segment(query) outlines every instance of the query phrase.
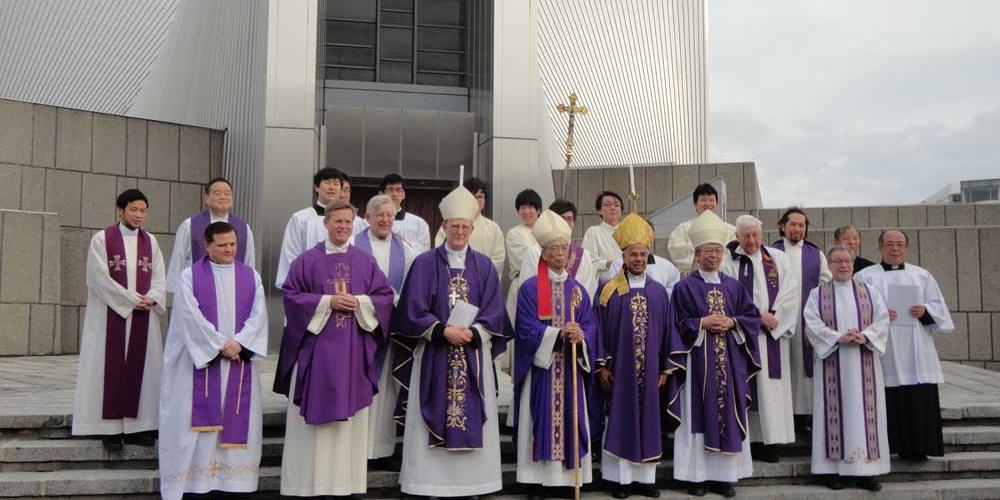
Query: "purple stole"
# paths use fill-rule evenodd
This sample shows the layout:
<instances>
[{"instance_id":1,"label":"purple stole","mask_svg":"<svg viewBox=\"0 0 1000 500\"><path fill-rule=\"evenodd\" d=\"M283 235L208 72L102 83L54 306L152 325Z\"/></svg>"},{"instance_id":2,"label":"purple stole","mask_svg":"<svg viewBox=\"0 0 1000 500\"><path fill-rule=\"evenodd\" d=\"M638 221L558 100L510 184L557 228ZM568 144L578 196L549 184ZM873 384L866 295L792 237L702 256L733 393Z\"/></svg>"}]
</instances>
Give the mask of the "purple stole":
<instances>
[{"instance_id":1,"label":"purple stole","mask_svg":"<svg viewBox=\"0 0 1000 500\"><path fill-rule=\"evenodd\" d=\"M754 296L754 288L755 279L753 262L750 257L736 252L739 245L738 241L732 241L727 246L733 260L738 261L739 265L737 278L752 297ZM769 305L773 306L778 293L779 279L776 265L773 259L769 254L765 246L761 245L759 250L762 257L762 264L765 276ZM782 374L780 350L780 341L772 337L769 330L761 324L761 329L766 341L768 361L768 378L773 379L780 379ZM757 403L756 392L756 384L752 385L754 409ZM769 308L768 312L774 315L774 310Z\"/></svg>"},{"instance_id":2,"label":"purple stole","mask_svg":"<svg viewBox=\"0 0 1000 500\"><path fill-rule=\"evenodd\" d=\"M572 241L569 246L567 267L569 275L575 278L577 275L578 270L583 259L583 247Z\"/></svg>"},{"instance_id":3,"label":"purple stole","mask_svg":"<svg viewBox=\"0 0 1000 500\"><path fill-rule=\"evenodd\" d=\"M193 368L192 409L192 430L197 432L220 431L219 440L220 448L246 448L249 426L253 363L240 358L238 371L235 362L230 363L225 399L221 406L221 373L222 357L218 356L203 369ZM218 330L218 313L213 270L208 258L204 257L192 265L193 292L203 317ZM234 262L236 298L235 305L236 320L235 331L240 332L251 312L255 297L256 287L253 270L238 260Z\"/></svg>"},{"instance_id":4,"label":"purple stole","mask_svg":"<svg viewBox=\"0 0 1000 500\"><path fill-rule=\"evenodd\" d=\"M825 444L826 448L826 457L833 460L844 460L843 439L842 396L840 378L840 348L823 361L824 413L826 428ZM862 388L867 456L870 461L880 459L877 417L877 389L874 352L862 346L860 350L862 374ZM871 326L873 318L873 303L868 285L852 280L859 332ZM837 332L836 295L832 281L819 287L818 306L821 317L828 328Z\"/></svg>"},{"instance_id":5,"label":"purple stole","mask_svg":"<svg viewBox=\"0 0 1000 500\"><path fill-rule=\"evenodd\" d=\"M391 241L389 260L389 266L388 279L391 286L397 294L401 291L405 276L405 252L402 242L396 234L390 233ZM366 228L355 236L354 245L369 254L373 255L369 234L370 228Z\"/></svg>"},{"instance_id":6,"label":"purple stole","mask_svg":"<svg viewBox=\"0 0 1000 500\"><path fill-rule=\"evenodd\" d=\"M191 236L190 234L191 248L192 264L199 261L207 255L204 246L204 232L207 226L211 224L211 216L208 209L190 218L190 222ZM248 227L247 223L230 212L228 216L228 222L236 228L237 240L237 251L236 262L245 263L245 258L247 246Z\"/></svg>"},{"instance_id":7,"label":"purple stole","mask_svg":"<svg viewBox=\"0 0 1000 500\"><path fill-rule=\"evenodd\" d=\"M811 242L804 240L802 245L801 266L801 285L800 323L804 331L804 318L802 314L811 290L819 285L821 258L820 250ZM814 358L814 351L807 338L803 335L802 345L804 364L805 377L813 378L813 365L810 361ZM784 237L775 242L773 246L780 250L785 251Z\"/></svg>"},{"instance_id":8,"label":"purple stole","mask_svg":"<svg viewBox=\"0 0 1000 500\"><path fill-rule=\"evenodd\" d=\"M132 323L126 356L126 318L118 315L108 306L107 313L102 419L137 418L145 363L150 311L136 309L132 310ZM124 240L118 223L105 229L105 246L110 277L124 288L128 288L126 253ZM136 292L144 296L150 289L152 273L152 248L149 234L139 228L137 239Z\"/></svg>"}]
</instances>

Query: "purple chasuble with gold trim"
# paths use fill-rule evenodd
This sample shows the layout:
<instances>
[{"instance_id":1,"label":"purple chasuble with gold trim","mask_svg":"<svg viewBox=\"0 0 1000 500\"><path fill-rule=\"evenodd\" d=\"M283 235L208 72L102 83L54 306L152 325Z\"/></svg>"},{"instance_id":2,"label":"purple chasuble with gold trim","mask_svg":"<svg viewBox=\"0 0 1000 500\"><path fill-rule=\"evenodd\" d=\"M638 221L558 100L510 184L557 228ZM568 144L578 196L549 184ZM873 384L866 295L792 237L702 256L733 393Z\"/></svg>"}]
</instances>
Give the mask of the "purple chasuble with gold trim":
<instances>
[{"instance_id":1,"label":"purple chasuble with gold trim","mask_svg":"<svg viewBox=\"0 0 1000 500\"><path fill-rule=\"evenodd\" d=\"M126 317L119 316L112 308L107 307L102 419L137 418L146 357L150 311L135 309L131 312L132 321L130 333L126 335ZM104 229L106 252L110 277L123 288L128 288L127 265L124 239L118 223ZM153 269L151 240L149 234L140 228L137 233L136 293L146 295L150 289ZM128 337L128 345L126 350L126 337Z\"/></svg>"},{"instance_id":2,"label":"purple chasuble with gold trim","mask_svg":"<svg viewBox=\"0 0 1000 500\"><path fill-rule=\"evenodd\" d=\"M747 436L747 410L751 402L750 382L760 369L757 341L760 324L759 312L745 287L736 280L720 272L720 284L707 283L697 270L675 285L671 299L674 320L668 341L670 372L667 384L668 412L674 419L688 418L692 433L703 434L705 450L714 452L735 453L742 451L742 442ZM736 321L745 338L741 344L735 329L719 334L705 330L702 344L695 346L701 330L701 319L711 314L721 314ZM685 382L691 384L691 394L690 415L680 415L682 391ZM692 372L686 373L688 361Z\"/></svg>"},{"instance_id":3,"label":"purple chasuble with gold trim","mask_svg":"<svg viewBox=\"0 0 1000 500\"><path fill-rule=\"evenodd\" d=\"M248 437L253 374L253 362L242 359L230 362L225 397L221 393L221 371L223 358L219 355L203 369L194 367L192 381L192 429L196 431L220 431L219 442L221 447L246 447ZM192 265L192 283L193 293L204 318L218 330L218 303L211 260L206 256ZM238 260L233 262L235 279L235 321L234 330L238 335L251 313L256 295L256 284L253 270Z\"/></svg>"},{"instance_id":4,"label":"purple chasuble with gold trim","mask_svg":"<svg viewBox=\"0 0 1000 500\"><path fill-rule=\"evenodd\" d=\"M376 362L376 351L387 338L393 302L393 290L372 256L352 246L342 253L326 254L326 242L321 242L294 260L282 289L286 320L274 385L274 391L289 397L307 424L316 425L349 419L358 411L369 406L377 390L380 367ZM332 311L322 330L317 335L306 330L323 296L337 293L368 296L373 303L378 325L372 333L359 328L354 312ZM293 369L296 377L294 394L289 394Z\"/></svg>"},{"instance_id":5,"label":"purple chasuble with gold trim","mask_svg":"<svg viewBox=\"0 0 1000 500\"><path fill-rule=\"evenodd\" d=\"M426 331L447 321L455 301L462 300L479 308L473 327L478 324L493 333L494 351L498 344L502 346L509 327L497 272L488 257L467 247L464 270L449 268L445 244L418 256L413 262L393 317L393 331L404 337L418 340L405 348L396 350L398 356L393 375L401 385L399 401L405 401L408 393L413 351ZM470 344L457 347L442 341L426 341L420 368L420 411L429 433L429 446L450 449L477 449L483 446L483 426L487 419L483 391L482 376L495 376L482 371L481 349Z\"/></svg>"},{"instance_id":6,"label":"purple chasuble with gold trim","mask_svg":"<svg viewBox=\"0 0 1000 500\"><path fill-rule=\"evenodd\" d=\"M568 277L563 283L551 282L552 316L549 320L539 320L537 275L521 284L518 295L518 310L527 312L517 316L515 330L517 343L514 379L514 433L519 429L520 405L525 382L530 377L531 393L529 397L532 420L532 461L562 461L567 469L573 468L572 351L570 343L558 338L553 346L552 361L548 368L541 368L534 365L533 361L543 339L547 327L561 328L567 322L575 320L583 331L589 359L595 359L597 340L597 326L587 292L574 278ZM588 388L591 382L591 374L578 367L577 379L578 426L580 448L577 455L582 458L589 452L590 437L587 431L586 413ZM583 357L582 346L577 346L577 357Z\"/></svg>"},{"instance_id":7,"label":"purple chasuble with gold trim","mask_svg":"<svg viewBox=\"0 0 1000 500\"><path fill-rule=\"evenodd\" d=\"M608 402L607 419L604 449L618 458L637 463L658 460L662 454L659 375L667 370L667 341L671 326L672 313L667 289L647 275L644 288L631 288L626 295L612 294L606 306L596 306L599 329L597 365L610 369L614 380L610 393L604 395Z\"/></svg>"}]
</instances>

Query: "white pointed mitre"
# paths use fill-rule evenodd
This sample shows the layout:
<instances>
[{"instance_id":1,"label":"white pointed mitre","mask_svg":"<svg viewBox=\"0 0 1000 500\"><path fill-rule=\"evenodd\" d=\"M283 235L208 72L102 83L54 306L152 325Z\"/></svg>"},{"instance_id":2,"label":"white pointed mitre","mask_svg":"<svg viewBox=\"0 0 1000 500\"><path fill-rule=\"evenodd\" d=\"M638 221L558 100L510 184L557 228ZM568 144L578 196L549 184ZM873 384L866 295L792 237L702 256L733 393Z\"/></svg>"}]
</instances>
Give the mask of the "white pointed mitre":
<instances>
[{"instance_id":1,"label":"white pointed mitre","mask_svg":"<svg viewBox=\"0 0 1000 500\"><path fill-rule=\"evenodd\" d=\"M444 220L457 219L465 219L471 222L476 219L479 213L479 205L474 195L463 186L459 186L442 199L439 205L440 211Z\"/></svg>"},{"instance_id":2,"label":"white pointed mitre","mask_svg":"<svg viewBox=\"0 0 1000 500\"><path fill-rule=\"evenodd\" d=\"M537 219L532 229L532 234L540 246L544 247L553 241L560 240L567 242L571 241L572 230L569 225L562 217L551 210L545 210Z\"/></svg>"},{"instance_id":3,"label":"white pointed mitre","mask_svg":"<svg viewBox=\"0 0 1000 500\"><path fill-rule=\"evenodd\" d=\"M692 223L688 230L688 235L694 248L710 243L714 243L724 246L727 241L728 229L725 223L711 210L704 210Z\"/></svg>"}]
</instances>

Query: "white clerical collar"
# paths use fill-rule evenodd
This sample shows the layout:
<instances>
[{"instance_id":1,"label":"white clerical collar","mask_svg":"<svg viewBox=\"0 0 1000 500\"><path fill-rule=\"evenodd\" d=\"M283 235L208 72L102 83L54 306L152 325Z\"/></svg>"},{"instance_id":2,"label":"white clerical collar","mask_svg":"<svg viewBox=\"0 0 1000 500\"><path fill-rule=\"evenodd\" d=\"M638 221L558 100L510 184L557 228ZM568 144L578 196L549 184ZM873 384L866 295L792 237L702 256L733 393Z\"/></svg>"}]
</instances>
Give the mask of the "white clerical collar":
<instances>
[{"instance_id":1,"label":"white clerical collar","mask_svg":"<svg viewBox=\"0 0 1000 500\"><path fill-rule=\"evenodd\" d=\"M210 216L211 223L212 222L228 222L229 213L228 215L228 213L222 216L216 216L210 211L209 210Z\"/></svg>"},{"instance_id":2,"label":"white clerical collar","mask_svg":"<svg viewBox=\"0 0 1000 500\"><path fill-rule=\"evenodd\" d=\"M842 288L852 286L852 281L854 280L842 281L832 280L836 288Z\"/></svg>"},{"instance_id":3,"label":"white clerical collar","mask_svg":"<svg viewBox=\"0 0 1000 500\"><path fill-rule=\"evenodd\" d=\"M328 239L326 239L325 246L326 254L332 254L345 253L348 249L351 243L347 242L342 247L337 245Z\"/></svg>"},{"instance_id":4,"label":"white clerical collar","mask_svg":"<svg viewBox=\"0 0 1000 500\"><path fill-rule=\"evenodd\" d=\"M374 243L388 243L391 241L392 233L391 233L385 238L379 238L373 231L369 230L368 233L369 240Z\"/></svg>"},{"instance_id":5,"label":"white clerical collar","mask_svg":"<svg viewBox=\"0 0 1000 500\"><path fill-rule=\"evenodd\" d=\"M635 275L625 270L625 274L628 280L630 288L641 288L645 287L646 281L646 273L639 275Z\"/></svg>"},{"instance_id":6,"label":"white clerical collar","mask_svg":"<svg viewBox=\"0 0 1000 500\"><path fill-rule=\"evenodd\" d=\"M799 248L803 246L805 241L805 239L799 241L799 242L795 243L791 242L788 238L784 238L786 248Z\"/></svg>"},{"instance_id":7,"label":"white clerical collar","mask_svg":"<svg viewBox=\"0 0 1000 500\"><path fill-rule=\"evenodd\" d=\"M465 269L465 260L468 247L467 243L461 250L452 250L446 241L444 244L449 265L449 267L457 269Z\"/></svg>"},{"instance_id":8,"label":"white clerical collar","mask_svg":"<svg viewBox=\"0 0 1000 500\"><path fill-rule=\"evenodd\" d=\"M564 282L568 278L568 274L565 269L559 272L558 273L551 269L548 270L549 277L552 282Z\"/></svg>"},{"instance_id":9,"label":"white clerical collar","mask_svg":"<svg viewBox=\"0 0 1000 500\"><path fill-rule=\"evenodd\" d=\"M709 272L699 268L698 271L701 276L706 283L717 284L721 284L721 280L718 271Z\"/></svg>"},{"instance_id":10,"label":"white clerical collar","mask_svg":"<svg viewBox=\"0 0 1000 500\"><path fill-rule=\"evenodd\" d=\"M224 264L217 263L209 259L210 264L213 269L225 270L234 268L234 263Z\"/></svg>"},{"instance_id":11,"label":"white clerical collar","mask_svg":"<svg viewBox=\"0 0 1000 500\"><path fill-rule=\"evenodd\" d=\"M139 228L129 229L125 224L120 222L119 225L120 230L123 236L135 236L138 234Z\"/></svg>"}]
</instances>

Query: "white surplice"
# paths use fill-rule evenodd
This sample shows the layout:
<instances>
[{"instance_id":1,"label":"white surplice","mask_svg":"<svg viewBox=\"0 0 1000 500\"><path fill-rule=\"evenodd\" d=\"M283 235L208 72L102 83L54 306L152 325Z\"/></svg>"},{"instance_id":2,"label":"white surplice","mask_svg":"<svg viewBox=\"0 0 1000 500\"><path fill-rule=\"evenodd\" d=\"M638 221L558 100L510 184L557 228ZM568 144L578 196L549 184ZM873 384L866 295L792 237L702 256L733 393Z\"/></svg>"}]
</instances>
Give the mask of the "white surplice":
<instances>
[{"instance_id":1,"label":"white surplice","mask_svg":"<svg viewBox=\"0 0 1000 500\"><path fill-rule=\"evenodd\" d=\"M758 411L750 411L748 416L751 441L769 444L791 443L795 441L789 344L799 312L800 298L786 283L788 272L786 255L780 250L767 246L767 251L774 261L778 274L778 291L774 303L770 303L761 251L749 256L752 262L754 277L754 288L751 293L755 304L761 312L773 311L778 321L778 327L769 333L772 338L779 340L781 375L779 379L771 379L768 371L771 361L768 354L766 334L762 326L758 341L761 370L755 378ZM739 261L734 259L726 249L721 269L723 273L739 279ZM738 247L736 253L748 255L742 247Z\"/></svg>"},{"instance_id":2,"label":"white surplice","mask_svg":"<svg viewBox=\"0 0 1000 500\"><path fill-rule=\"evenodd\" d=\"M473 249L489 257L497 270L498 276L502 280L506 258L505 237L503 232L498 224L483 215L479 215L473 222L473 230L468 243ZM447 238L443 228L439 228L435 238L435 247L444 243Z\"/></svg>"},{"instance_id":3,"label":"white surplice","mask_svg":"<svg viewBox=\"0 0 1000 500\"><path fill-rule=\"evenodd\" d=\"M692 482L717 481L731 483L753 474L749 432L743 440L740 453L730 454L709 451L704 448L704 434L691 432L691 383L685 383L681 392L681 412L680 425L675 432L674 443L673 477L678 480ZM720 284L721 280L718 272L698 271L706 283ZM741 345L745 340L745 336L737 323L733 338ZM701 329L693 346L700 346L705 342L706 330ZM692 374L691 363L692 355L688 354L686 362L686 374Z\"/></svg>"},{"instance_id":4,"label":"white surplice","mask_svg":"<svg viewBox=\"0 0 1000 500\"><path fill-rule=\"evenodd\" d=\"M621 250L613 237L613 233L616 227L602 221L600 224L587 228L583 238L582 245L590 254L593 262L593 266L598 280L606 272L611 268L611 265L615 259L621 257Z\"/></svg>"},{"instance_id":5,"label":"white surplice","mask_svg":"<svg viewBox=\"0 0 1000 500\"><path fill-rule=\"evenodd\" d=\"M811 471L815 474L838 474L848 476L874 476L890 472L890 452L886 427L886 408L881 361L889 342L888 329L888 312L879 292L873 289L871 294L873 309L872 324L860 333L866 337L866 345L838 343L839 338L851 328L860 329L853 288L850 282L835 282L837 331L828 328L822 318L818 306L818 288L811 292L804 312L807 336L817 352L814 367L814 393L818 395L814 403ZM826 441L825 397L823 377L823 360L838 352L842 410L842 441L844 460L835 460L826 457ZM868 459L862 377L861 349L870 349L874 355L879 453L878 459Z\"/></svg>"},{"instance_id":6,"label":"white surplice","mask_svg":"<svg viewBox=\"0 0 1000 500\"><path fill-rule=\"evenodd\" d=\"M676 266L667 259L653 254L653 262L648 264L644 275L664 286L667 290L669 298L672 296L672 291L674 286L681 278L680 273ZM609 268L601 278L602 283L614 278L621 269L623 264L623 258L619 255L613 262Z\"/></svg>"},{"instance_id":7,"label":"white surplice","mask_svg":"<svg viewBox=\"0 0 1000 500\"><path fill-rule=\"evenodd\" d=\"M486 421L482 429L483 447L476 450L449 450L430 446L428 429L422 415L420 403L422 356L437 322L426 330L414 351L405 425L402 465L399 476L400 489L405 494L443 497L482 495L500 490L502 485L498 416L495 380L491 349L493 333L480 324L472 325L483 335L479 355L482 360L482 388ZM454 251L446 247L449 268L464 269L466 249Z\"/></svg>"},{"instance_id":8,"label":"white surplice","mask_svg":"<svg viewBox=\"0 0 1000 500\"><path fill-rule=\"evenodd\" d=\"M548 371L553 362L553 351L560 334L560 328L549 326L544 330L543 337L532 360L533 367L526 376L519 401L517 443L517 458L516 479L517 483L538 484L548 487L571 486L575 484L574 469L566 467L565 463L560 460L533 461L534 442L533 427L534 420L531 407L531 384L534 367ZM592 453L586 453L580 460L580 484L592 483ZM591 368L586 341L577 346L578 353L582 354L578 361L578 367L581 373L589 373ZM570 425L564 432L563 450L569 460L572 461L574 446L572 426ZM589 430L588 405L583 400L581 417L585 426L580 446L589 445ZM566 271L557 274L550 270L549 275L552 286L563 286L568 276ZM564 370L572 370L572 366L565 363ZM565 387L565 391L572 392L572 387ZM565 409L571 412L571 408Z\"/></svg>"},{"instance_id":9,"label":"white surplice","mask_svg":"<svg viewBox=\"0 0 1000 500\"><path fill-rule=\"evenodd\" d=\"M348 419L319 425L307 424L301 415L299 407L289 398L287 403L285 436L282 457L280 494L291 496L313 496L328 495L341 496L365 493L367 488L367 464L369 408L361 409ZM354 295L360 304L354 314L359 328L365 332L373 332L379 325L373 303L368 295ZM316 335L321 333L332 314L331 303L332 295L325 295L320 301L307 327L307 332ZM345 253L351 244L337 246L326 239L326 254ZM292 372L289 394L295 394L297 362ZM314 363L322 361L314 359Z\"/></svg>"},{"instance_id":10,"label":"white surplice","mask_svg":"<svg viewBox=\"0 0 1000 500\"><path fill-rule=\"evenodd\" d=\"M368 442L368 459L376 459L390 456L394 453L396 445L396 425L394 414L398 396L399 388L392 375L394 351L394 342L389 338L387 351L381 369L378 390L369 409ZM381 271L388 277L389 273L391 239L380 240L370 230L367 235L369 239L374 257ZM404 242L404 279L416 255L410 246ZM398 300L398 291L394 290L394 305Z\"/></svg>"},{"instance_id":11,"label":"white surplice","mask_svg":"<svg viewBox=\"0 0 1000 500\"><path fill-rule=\"evenodd\" d=\"M170 260L167 269L166 288L167 292L176 293L181 273L192 265L191 236L191 218L187 218L177 228ZM255 269L255 248L252 230L247 225L246 248L243 263ZM218 217L211 215L211 223L218 222L228 222L228 216ZM198 244L203 245L205 240L198 238Z\"/></svg>"},{"instance_id":12,"label":"white surplice","mask_svg":"<svg viewBox=\"0 0 1000 500\"><path fill-rule=\"evenodd\" d=\"M159 316L165 314L165 275L163 258L155 236L149 233L153 265L150 289L146 295L156 302L149 317L144 370L137 418L107 420L102 418L107 314L109 309L126 319L126 352L131 333L133 309L140 299L136 289L138 230L130 230L118 223L124 241L128 288L122 287L110 277L104 230L97 231L92 238L88 252L86 274L88 297L80 340L79 366L75 392L72 435L106 435L153 430L157 429L159 391L162 365L162 346Z\"/></svg>"},{"instance_id":13,"label":"white surplice","mask_svg":"<svg viewBox=\"0 0 1000 500\"><path fill-rule=\"evenodd\" d=\"M508 231L506 237L506 249L508 268L509 286L506 301L506 307L508 316L513 324L516 314L517 293L523 280L520 275L524 260L530 249L534 249L540 253L540 247L532 235L532 229L520 223Z\"/></svg>"},{"instance_id":14,"label":"white surplice","mask_svg":"<svg viewBox=\"0 0 1000 500\"><path fill-rule=\"evenodd\" d=\"M236 307L235 266L211 263L217 306L218 330L203 316L193 292L191 267L180 273L164 354L164 367L160 406L159 459L160 491L164 500L179 500L185 492L204 493L214 490L232 492L250 492L257 491L262 442L262 402L258 360L266 356L268 331L266 300L260 276L254 271L255 293L250 313L239 333L235 331ZM231 338L253 354L252 363L251 396L247 448L220 448L218 431L196 432L191 429L192 409L193 368L203 369L218 355L224 343ZM220 374L222 398L219 405L224 402L230 369L240 369L238 365L222 358Z\"/></svg>"},{"instance_id":15,"label":"white surplice","mask_svg":"<svg viewBox=\"0 0 1000 500\"><path fill-rule=\"evenodd\" d=\"M280 290L285 280L291 263L301 254L328 239L329 234L324 224L324 216L317 212L322 208L318 205L314 205L295 212L289 219L284 231L274 285Z\"/></svg>"},{"instance_id":16,"label":"white surplice","mask_svg":"<svg viewBox=\"0 0 1000 500\"><path fill-rule=\"evenodd\" d=\"M688 233L691 225L695 219L691 219L678 224L671 233L668 240L668 252L670 259L682 274L690 272L694 267L694 248ZM726 223L727 231L726 242L732 241L736 239L735 226Z\"/></svg>"},{"instance_id":17,"label":"white surplice","mask_svg":"<svg viewBox=\"0 0 1000 500\"><path fill-rule=\"evenodd\" d=\"M920 288L923 304L934 321L934 325L924 325L918 322L915 326L899 325L892 321L889 326L889 336L891 340L882 361L885 374L885 387L921 384L941 384L944 380L933 334L949 333L955 329L950 313L935 278L926 270L916 265L906 262L901 270L886 271L878 264L868 267L857 274L857 279L872 285L884 297L888 296L889 284L912 285ZM900 315L907 315L909 311L896 311Z\"/></svg>"},{"instance_id":18,"label":"white surplice","mask_svg":"<svg viewBox=\"0 0 1000 500\"><path fill-rule=\"evenodd\" d=\"M811 415L813 408L813 380L805 375L805 365L814 363L812 359L806 360L803 354L803 344L805 340L804 327L802 323L800 314L795 314L795 330L789 340L792 381L792 393L795 415ZM801 301L803 297L808 297L810 290L802 291L802 248L804 244L801 240L796 245L784 238L785 253L787 257L787 268L788 272L785 282L797 299ZM824 254L820 249L819 284L827 283L832 277ZM802 306L800 301L800 312Z\"/></svg>"},{"instance_id":19,"label":"white surplice","mask_svg":"<svg viewBox=\"0 0 1000 500\"><path fill-rule=\"evenodd\" d=\"M405 211L402 219L394 219L393 223L392 232L398 235L411 246L417 255L423 253L431 248L430 241L430 232L428 224L421 217ZM398 210L396 215L398 218Z\"/></svg>"}]
</instances>

